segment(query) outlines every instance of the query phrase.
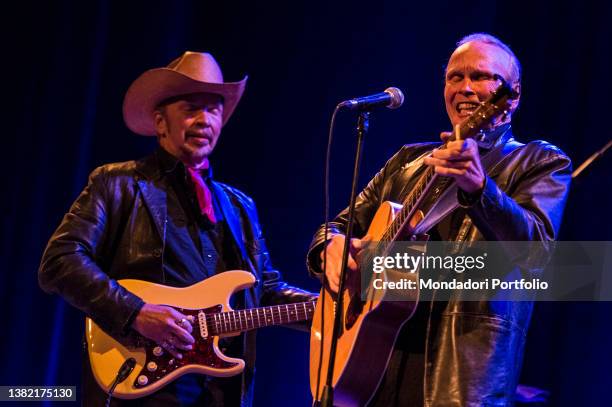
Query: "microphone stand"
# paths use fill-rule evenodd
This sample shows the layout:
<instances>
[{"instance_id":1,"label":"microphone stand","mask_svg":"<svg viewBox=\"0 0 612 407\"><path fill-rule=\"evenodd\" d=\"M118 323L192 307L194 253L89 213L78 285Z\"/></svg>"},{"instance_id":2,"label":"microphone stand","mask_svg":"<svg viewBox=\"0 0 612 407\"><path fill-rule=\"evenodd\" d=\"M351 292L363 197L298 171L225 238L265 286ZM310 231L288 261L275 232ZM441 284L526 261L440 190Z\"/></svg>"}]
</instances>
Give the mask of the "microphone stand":
<instances>
[{"instance_id":1,"label":"microphone stand","mask_svg":"<svg viewBox=\"0 0 612 407\"><path fill-rule=\"evenodd\" d=\"M366 110L362 110L359 115L357 129L357 143L353 175L348 217L348 222L342 260L339 287L337 297L333 329L330 347L327 375L320 402L317 405L321 407L333 407L333 400L334 398L332 385L337 343L338 338L343 321L343 297L345 277L350 247L350 243L353 231L354 218L359 172L361 162L364 140L369 128L369 120L370 112Z\"/></svg>"}]
</instances>

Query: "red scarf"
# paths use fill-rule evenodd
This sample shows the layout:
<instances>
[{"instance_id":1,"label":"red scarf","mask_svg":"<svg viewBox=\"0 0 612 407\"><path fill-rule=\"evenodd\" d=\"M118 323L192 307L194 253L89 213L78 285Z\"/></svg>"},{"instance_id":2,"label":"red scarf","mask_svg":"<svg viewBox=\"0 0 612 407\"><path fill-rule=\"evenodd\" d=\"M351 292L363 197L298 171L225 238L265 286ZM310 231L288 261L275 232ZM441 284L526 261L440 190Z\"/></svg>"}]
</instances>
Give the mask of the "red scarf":
<instances>
[{"instance_id":1,"label":"red scarf","mask_svg":"<svg viewBox=\"0 0 612 407\"><path fill-rule=\"evenodd\" d=\"M187 167L190 176L194 184L197 198L201 212L204 215L214 224L217 222L214 214L214 209L212 201L212 195L209 188L204 180L200 171L209 168L209 162L207 159L199 169Z\"/></svg>"}]
</instances>

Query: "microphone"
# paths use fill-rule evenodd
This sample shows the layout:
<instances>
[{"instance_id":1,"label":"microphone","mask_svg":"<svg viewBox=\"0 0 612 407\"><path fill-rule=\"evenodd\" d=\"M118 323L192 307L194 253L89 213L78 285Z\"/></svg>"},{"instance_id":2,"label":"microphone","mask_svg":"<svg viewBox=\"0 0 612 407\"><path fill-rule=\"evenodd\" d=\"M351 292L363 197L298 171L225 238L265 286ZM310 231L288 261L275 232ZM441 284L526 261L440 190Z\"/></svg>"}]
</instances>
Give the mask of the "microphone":
<instances>
[{"instance_id":1,"label":"microphone","mask_svg":"<svg viewBox=\"0 0 612 407\"><path fill-rule=\"evenodd\" d=\"M369 110L381 106L393 109L399 108L404 103L404 96L401 90L395 87L389 87L383 92L368 96L351 99L338 104L337 109L358 110Z\"/></svg>"}]
</instances>

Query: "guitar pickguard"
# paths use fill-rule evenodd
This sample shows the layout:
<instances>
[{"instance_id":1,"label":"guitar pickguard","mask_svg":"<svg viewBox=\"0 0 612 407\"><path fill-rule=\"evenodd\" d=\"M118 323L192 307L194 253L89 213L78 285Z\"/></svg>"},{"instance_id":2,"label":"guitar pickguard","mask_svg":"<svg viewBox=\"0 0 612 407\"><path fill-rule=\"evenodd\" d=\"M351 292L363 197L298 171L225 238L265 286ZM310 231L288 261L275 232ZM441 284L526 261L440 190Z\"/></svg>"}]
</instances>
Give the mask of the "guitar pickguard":
<instances>
[{"instance_id":1,"label":"guitar pickguard","mask_svg":"<svg viewBox=\"0 0 612 407\"><path fill-rule=\"evenodd\" d=\"M169 374L181 367L189 365L199 365L219 369L227 369L237 366L237 363L228 362L220 358L216 352L214 344L215 337L211 336L203 337L196 322L192 334L196 342L191 351L181 351L182 359L175 358L168 352L150 340L145 344L146 352L146 362L135 380L133 384L135 388L143 388L149 386L162 379ZM198 321L198 310L175 308L185 315L193 317L195 321ZM210 315L222 312L222 305L218 305L202 310L206 315Z\"/></svg>"}]
</instances>

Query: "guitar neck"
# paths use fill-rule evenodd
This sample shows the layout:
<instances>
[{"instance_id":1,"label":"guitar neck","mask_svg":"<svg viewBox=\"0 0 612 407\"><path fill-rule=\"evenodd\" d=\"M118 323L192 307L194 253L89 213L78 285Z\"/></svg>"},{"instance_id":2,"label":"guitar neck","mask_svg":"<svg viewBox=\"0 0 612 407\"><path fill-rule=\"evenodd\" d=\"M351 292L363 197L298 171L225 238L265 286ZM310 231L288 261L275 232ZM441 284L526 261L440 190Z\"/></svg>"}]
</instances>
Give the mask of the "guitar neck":
<instances>
[{"instance_id":1,"label":"guitar neck","mask_svg":"<svg viewBox=\"0 0 612 407\"><path fill-rule=\"evenodd\" d=\"M404 202L401 210L393 221L389 226L382 240L389 242L393 242L397 240L408 225L410 220L415 214L416 210L420 208L425 198L432 190L436 186L436 193L439 193L446 186L446 182L442 183L438 182L439 177L432 168L428 167Z\"/></svg>"},{"instance_id":2,"label":"guitar neck","mask_svg":"<svg viewBox=\"0 0 612 407\"><path fill-rule=\"evenodd\" d=\"M315 306L315 302L304 302L300 303L284 304L279 305L218 313L214 313L206 315L206 320L209 334L214 335L247 331L261 327L279 325L309 320L313 317Z\"/></svg>"}]
</instances>

